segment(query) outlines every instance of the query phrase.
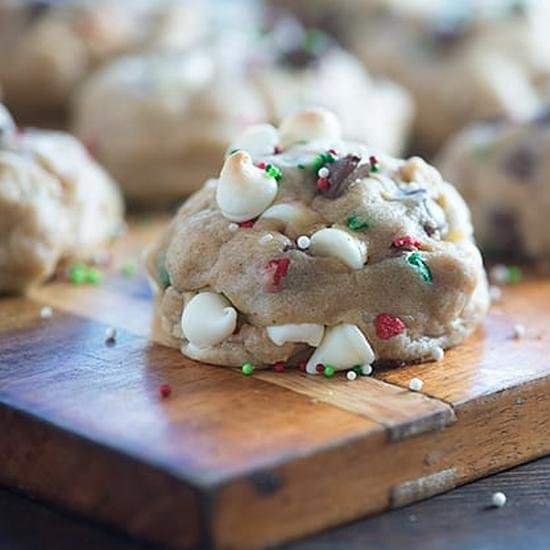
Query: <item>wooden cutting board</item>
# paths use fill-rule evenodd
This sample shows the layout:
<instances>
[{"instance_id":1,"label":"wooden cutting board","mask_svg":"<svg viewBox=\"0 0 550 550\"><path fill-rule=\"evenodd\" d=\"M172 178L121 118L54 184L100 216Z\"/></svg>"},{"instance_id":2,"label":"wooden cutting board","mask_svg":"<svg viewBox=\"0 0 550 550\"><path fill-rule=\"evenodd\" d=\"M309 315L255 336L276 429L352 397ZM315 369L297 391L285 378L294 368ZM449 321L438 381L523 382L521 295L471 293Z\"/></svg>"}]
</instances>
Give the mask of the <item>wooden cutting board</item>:
<instances>
[{"instance_id":1,"label":"wooden cutting board","mask_svg":"<svg viewBox=\"0 0 550 550\"><path fill-rule=\"evenodd\" d=\"M115 250L114 263L100 286L76 286L56 281L32 292L30 297L0 299L0 482L151 541L181 547L249 548L272 544L440 493L466 482L550 452L550 281L529 281L505 289L503 300L494 307L484 326L463 346L447 353L443 362L380 371L350 382L342 374L331 379L307 376L297 372L258 372L247 378L237 370L204 366L183 358L179 352L148 341L152 310L152 298L142 271L130 279L120 273L121 264L139 257L145 243L156 237L165 220L136 223ZM111 325L118 330L116 345L105 345L105 329ZM424 380L422 392L409 392L408 383L413 376ZM512 338L514 323L525 324L526 336L518 341ZM40 310L45 304L54 307L52 319L41 319ZM167 399L158 395L161 384L169 384L173 391Z\"/></svg>"}]
</instances>

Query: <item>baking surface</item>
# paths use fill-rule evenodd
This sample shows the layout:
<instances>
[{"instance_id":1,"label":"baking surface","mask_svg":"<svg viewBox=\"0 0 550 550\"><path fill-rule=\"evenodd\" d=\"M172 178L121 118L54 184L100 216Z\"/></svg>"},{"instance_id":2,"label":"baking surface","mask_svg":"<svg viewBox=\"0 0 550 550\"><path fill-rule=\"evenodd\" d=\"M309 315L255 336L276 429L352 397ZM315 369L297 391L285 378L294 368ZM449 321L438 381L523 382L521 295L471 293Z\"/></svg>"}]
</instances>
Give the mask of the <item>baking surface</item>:
<instances>
[{"instance_id":1,"label":"baking surface","mask_svg":"<svg viewBox=\"0 0 550 550\"><path fill-rule=\"evenodd\" d=\"M183 358L179 352L147 341L152 314L151 295L143 273L127 278L119 270L127 260L138 260L145 243L152 241L166 220L133 222L132 228L115 251L112 268L100 286L73 286L58 281L33 291L29 298L4 298L0 307L0 429L13 435L0 441L0 482L40 496L59 505L150 540L190 546L205 541L224 546L247 546L276 542L310 533L374 512L422 499L474 479L550 452L547 434L550 427L550 282L530 281L504 289L504 299L493 309L484 326L463 346L447 353L443 362L376 372L374 377L348 382L343 375L328 379L295 373L258 372L246 378L238 370L203 366ZM117 328L117 344L107 347L104 335L108 325ZM421 393L408 391L408 382L415 375L425 382ZM515 341L512 336L515 323L525 324L525 338ZM55 308L52 319L40 319L40 308L46 304ZM167 529L164 518L177 510L182 519ZM160 384L171 384L172 396L163 400L159 395Z\"/></svg>"}]
</instances>

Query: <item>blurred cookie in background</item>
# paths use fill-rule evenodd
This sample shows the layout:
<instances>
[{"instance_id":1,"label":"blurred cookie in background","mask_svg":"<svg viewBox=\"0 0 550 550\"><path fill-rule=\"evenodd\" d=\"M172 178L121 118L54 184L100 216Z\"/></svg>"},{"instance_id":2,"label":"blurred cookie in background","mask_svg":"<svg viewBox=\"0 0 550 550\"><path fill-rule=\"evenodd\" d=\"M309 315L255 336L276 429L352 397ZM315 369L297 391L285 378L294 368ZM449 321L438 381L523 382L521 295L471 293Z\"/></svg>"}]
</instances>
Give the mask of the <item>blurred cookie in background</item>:
<instances>
[{"instance_id":1,"label":"blurred cookie in background","mask_svg":"<svg viewBox=\"0 0 550 550\"><path fill-rule=\"evenodd\" d=\"M495 256L548 262L550 255L550 186L547 178L550 173L550 103L532 118L520 123L504 121L473 125L455 136L444 149L437 163L445 177L454 183L469 204L472 214L477 238L483 250L490 256Z\"/></svg>"},{"instance_id":2,"label":"blurred cookie in background","mask_svg":"<svg viewBox=\"0 0 550 550\"><path fill-rule=\"evenodd\" d=\"M78 260L86 261L103 252L123 228L123 201L117 186L107 173L90 157L83 146L75 138L63 132L32 129L17 129L8 111L0 103L0 294L23 291L50 278L60 268ZM97 282L98 272L82 267L80 272L84 282Z\"/></svg>"},{"instance_id":3,"label":"blurred cookie in background","mask_svg":"<svg viewBox=\"0 0 550 550\"><path fill-rule=\"evenodd\" d=\"M4 90L4 100L18 119L24 123L63 125L70 94L86 75L107 60L122 53L139 49L185 48L191 45L202 33L200 4L174 0L122 0L115 2L108 0L8 0L0 5L0 83Z\"/></svg>"},{"instance_id":4,"label":"blurred cookie in background","mask_svg":"<svg viewBox=\"0 0 550 550\"><path fill-rule=\"evenodd\" d=\"M413 114L412 100L402 88L386 80L370 78L358 61L323 33L305 30L294 22L284 20L260 35L255 30L222 30L193 52L127 56L98 71L83 86L75 100L74 131L81 139L90 144L98 159L121 181L127 196L135 202L165 204L179 199L198 188L220 165L227 147L243 127L262 121L276 121L285 115L309 106L321 106L333 109L344 122L344 133L348 138L361 140L394 154L399 153L405 145Z\"/></svg>"}]
</instances>

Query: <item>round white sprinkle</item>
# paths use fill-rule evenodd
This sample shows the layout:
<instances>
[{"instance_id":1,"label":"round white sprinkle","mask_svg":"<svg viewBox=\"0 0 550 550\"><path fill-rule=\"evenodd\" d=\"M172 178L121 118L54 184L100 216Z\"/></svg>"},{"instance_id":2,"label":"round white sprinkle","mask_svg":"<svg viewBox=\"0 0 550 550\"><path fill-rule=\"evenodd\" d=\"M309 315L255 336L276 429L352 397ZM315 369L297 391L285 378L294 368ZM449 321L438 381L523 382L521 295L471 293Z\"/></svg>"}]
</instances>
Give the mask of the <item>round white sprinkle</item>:
<instances>
[{"instance_id":1,"label":"round white sprinkle","mask_svg":"<svg viewBox=\"0 0 550 550\"><path fill-rule=\"evenodd\" d=\"M423 386L423 382L421 379L414 377L416 378L412 378L409 382L409 389L412 391L421 391Z\"/></svg>"},{"instance_id":2,"label":"round white sprinkle","mask_svg":"<svg viewBox=\"0 0 550 550\"><path fill-rule=\"evenodd\" d=\"M318 171L317 175L318 175L319 178L326 178L328 177L330 173L329 169L325 167L321 167Z\"/></svg>"},{"instance_id":3,"label":"round white sprinkle","mask_svg":"<svg viewBox=\"0 0 550 550\"><path fill-rule=\"evenodd\" d=\"M492 282L496 284L503 284L507 282L509 276L508 269L505 265L501 264L497 264L491 268L489 275Z\"/></svg>"},{"instance_id":4,"label":"round white sprinkle","mask_svg":"<svg viewBox=\"0 0 550 550\"><path fill-rule=\"evenodd\" d=\"M308 249L311 243L310 239L308 236L302 235L303 236L299 236L296 242L299 249L303 250Z\"/></svg>"},{"instance_id":5,"label":"round white sprinkle","mask_svg":"<svg viewBox=\"0 0 550 550\"><path fill-rule=\"evenodd\" d=\"M48 319L52 318L53 314L53 309L49 306L45 306L41 308L40 313L40 317L43 319Z\"/></svg>"},{"instance_id":6,"label":"round white sprinkle","mask_svg":"<svg viewBox=\"0 0 550 550\"><path fill-rule=\"evenodd\" d=\"M442 360L443 360L445 354L444 350L440 347L436 347L432 352L432 359L438 362Z\"/></svg>"},{"instance_id":7,"label":"round white sprinkle","mask_svg":"<svg viewBox=\"0 0 550 550\"><path fill-rule=\"evenodd\" d=\"M363 365L361 368L361 372L363 376L368 376L373 373L373 369L371 365Z\"/></svg>"},{"instance_id":8,"label":"round white sprinkle","mask_svg":"<svg viewBox=\"0 0 550 550\"><path fill-rule=\"evenodd\" d=\"M493 506L499 508L503 507L506 503L507 499L506 495L502 492L494 492L491 498L491 501Z\"/></svg>"},{"instance_id":9,"label":"round white sprinkle","mask_svg":"<svg viewBox=\"0 0 550 550\"><path fill-rule=\"evenodd\" d=\"M357 376L356 372L352 370L351 370L347 372L346 376L347 380L352 381L356 380Z\"/></svg>"},{"instance_id":10,"label":"round white sprinkle","mask_svg":"<svg viewBox=\"0 0 550 550\"><path fill-rule=\"evenodd\" d=\"M116 341L116 337L117 333L115 328L111 327L108 327L105 332L105 342L108 343L113 343Z\"/></svg>"},{"instance_id":11,"label":"round white sprinkle","mask_svg":"<svg viewBox=\"0 0 550 550\"><path fill-rule=\"evenodd\" d=\"M520 324L516 324L513 328L513 335L514 339L520 339L524 337L525 333L525 329L524 325Z\"/></svg>"},{"instance_id":12,"label":"round white sprinkle","mask_svg":"<svg viewBox=\"0 0 550 550\"><path fill-rule=\"evenodd\" d=\"M489 291L491 302L496 302L502 299L502 291L500 287L494 285L490 285Z\"/></svg>"},{"instance_id":13,"label":"round white sprinkle","mask_svg":"<svg viewBox=\"0 0 550 550\"><path fill-rule=\"evenodd\" d=\"M230 224L229 222L228 229L231 231L237 231L239 228L238 224L233 222L231 222Z\"/></svg>"},{"instance_id":14,"label":"round white sprinkle","mask_svg":"<svg viewBox=\"0 0 550 550\"><path fill-rule=\"evenodd\" d=\"M259 239L259 243L262 244L266 244L274 239L274 236L271 234L269 233L264 235Z\"/></svg>"}]
</instances>

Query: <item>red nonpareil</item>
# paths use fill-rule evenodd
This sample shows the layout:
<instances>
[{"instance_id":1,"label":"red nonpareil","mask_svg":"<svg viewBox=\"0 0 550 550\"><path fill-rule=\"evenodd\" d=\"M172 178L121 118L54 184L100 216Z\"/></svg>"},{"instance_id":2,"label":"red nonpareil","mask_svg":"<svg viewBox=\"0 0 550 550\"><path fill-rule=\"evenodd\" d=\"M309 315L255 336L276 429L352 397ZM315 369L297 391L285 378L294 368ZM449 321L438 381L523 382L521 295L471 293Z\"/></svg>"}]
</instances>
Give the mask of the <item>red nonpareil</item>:
<instances>
[{"instance_id":1,"label":"red nonpareil","mask_svg":"<svg viewBox=\"0 0 550 550\"><path fill-rule=\"evenodd\" d=\"M162 384L159 388L159 394L162 398L166 398L170 396L171 395L172 389L170 385L168 384Z\"/></svg>"},{"instance_id":2,"label":"red nonpareil","mask_svg":"<svg viewBox=\"0 0 550 550\"><path fill-rule=\"evenodd\" d=\"M275 372L281 373L285 371L285 363L283 362L276 362L272 367Z\"/></svg>"}]
</instances>

